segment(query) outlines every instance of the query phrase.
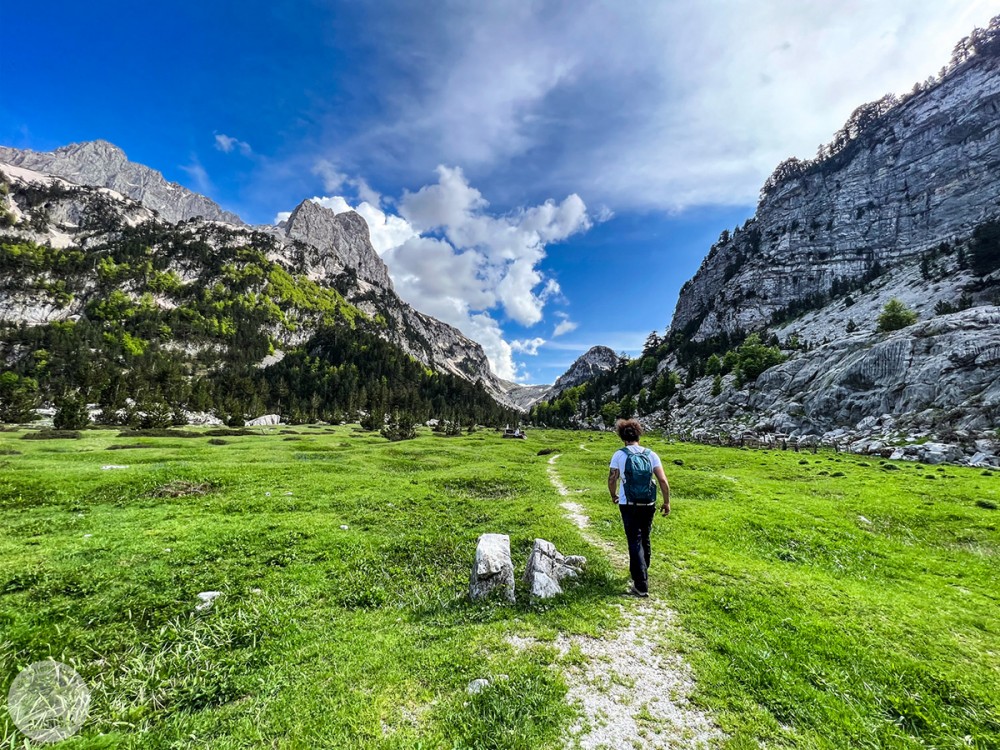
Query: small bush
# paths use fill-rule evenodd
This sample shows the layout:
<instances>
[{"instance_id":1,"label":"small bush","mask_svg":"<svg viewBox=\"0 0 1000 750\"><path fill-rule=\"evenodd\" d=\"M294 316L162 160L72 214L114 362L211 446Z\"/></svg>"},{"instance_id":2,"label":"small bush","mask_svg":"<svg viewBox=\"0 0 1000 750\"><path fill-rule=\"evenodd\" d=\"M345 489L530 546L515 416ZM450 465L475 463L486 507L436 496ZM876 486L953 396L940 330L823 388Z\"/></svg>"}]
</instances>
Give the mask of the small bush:
<instances>
[{"instance_id":1,"label":"small bush","mask_svg":"<svg viewBox=\"0 0 1000 750\"><path fill-rule=\"evenodd\" d=\"M542 448L537 453L538 456L543 456L551 454L557 451L555 448Z\"/></svg>"},{"instance_id":2,"label":"small bush","mask_svg":"<svg viewBox=\"0 0 1000 750\"><path fill-rule=\"evenodd\" d=\"M236 429L230 428L216 428L203 432L202 436L220 437L235 436L247 436L255 434L252 431L240 428Z\"/></svg>"},{"instance_id":3,"label":"small bush","mask_svg":"<svg viewBox=\"0 0 1000 750\"><path fill-rule=\"evenodd\" d=\"M53 418L53 424L56 430L79 430L88 426L90 422L86 401L77 395L71 395L56 401L56 412Z\"/></svg>"},{"instance_id":4,"label":"small bush","mask_svg":"<svg viewBox=\"0 0 1000 750\"><path fill-rule=\"evenodd\" d=\"M133 429L123 430L118 433L117 437L122 438L157 437L182 438L192 438L201 437L200 433L190 431L176 430L161 428L155 429Z\"/></svg>"},{"instance_id":5,"label":"small bush","mask_svg":"<svg viewBox=\"0 0 1000 750\"><path fill-rule=\"evenodd\" d=\"M133 449L154 448L158 446L150 444L112 444L114 445L108 446L106 450L116 450Z\"/></svg>"},{"instance_id":6,"label":"small bush","mask_svg":"<svg viewBox=\"0 0 1000 750\"><path fill-rule=\"evenodd\" d=\"M4 448L0 450L0 455L7 456L18 455L22 455L22 452L14 449Z\"/></svg>"},{"instance_id":7,"label":"small bush","mask_svg":"<svg viewBox=\"0 0 1000 750\"><path fill-rule=\"evenodd\" d=\"M998 507L996 503L992 501L983 499L976 500L976 505L981 508L991 510L997 510Z\"/></svg>"},{"instance_id":8,"label":"small bush","mask_svg":"<svg viewBox=\"0 0 1000 750\"><path fill-rule=\"evenodd\" d=\"M881 313L878 318L878 330L882 332L889 332L901 329L913 324L917 321L918 317L916 313L908 308L902 301L897 298L892 298L884 306Z\"/></svg>"},{"instance_id":9,"label":"small bush","mask_svg":"<svg viewBox=\"0 0 1000 750\"><path fill-rule=\"evenodd\" d=\"M227 445L231 442L220 438L213 438L206 441L211 445Z\"/></svg>"}]
</instances>

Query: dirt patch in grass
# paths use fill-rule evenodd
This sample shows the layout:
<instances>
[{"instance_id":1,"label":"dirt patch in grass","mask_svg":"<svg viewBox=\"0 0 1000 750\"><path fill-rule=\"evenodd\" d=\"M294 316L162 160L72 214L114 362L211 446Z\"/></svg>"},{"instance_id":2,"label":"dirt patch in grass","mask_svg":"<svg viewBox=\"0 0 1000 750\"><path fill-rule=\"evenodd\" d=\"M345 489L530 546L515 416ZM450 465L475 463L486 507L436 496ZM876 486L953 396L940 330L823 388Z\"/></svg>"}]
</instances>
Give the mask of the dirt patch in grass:
<instances>
[{"instance_id":1,"label":"dirt patch in grass","mask_svg":"<svg viewBox=\"0 0 1000 750\"><path fill-rule=\"evenodd\" d=\"M513 497L528 490L526 484L522 482L497 479L475 478L455 480L444 483L443 487L448 494L455 496L473 497L479 499L501 499Z\"/></svg>"}]
</instances>

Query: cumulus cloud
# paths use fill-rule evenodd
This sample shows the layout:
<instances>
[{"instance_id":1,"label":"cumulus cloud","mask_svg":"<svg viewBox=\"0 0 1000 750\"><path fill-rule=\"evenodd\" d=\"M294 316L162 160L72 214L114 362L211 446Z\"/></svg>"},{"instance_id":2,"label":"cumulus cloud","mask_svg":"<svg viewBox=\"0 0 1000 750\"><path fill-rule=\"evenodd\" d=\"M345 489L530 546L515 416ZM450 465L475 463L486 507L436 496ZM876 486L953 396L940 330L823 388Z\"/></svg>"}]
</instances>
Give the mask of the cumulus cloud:
<instances>
[{"instance_id":1,"label":"cumulus cloud","mask_svg":"<svg viewBox=\"0 0 1000 750\"><path fill-rule=\"evenodd\" d=\"M821 0L731 0L725 3L610 3L588 0L567 4L510 0L455 5L447 14L428 14L418 5L396 0L380 7L375 56L382 64L364 72L389 105L354 126L336 114L328 118L326 144L347 161L362 153L367 174L374 168L409 179L438 163L462 164L491 193L514 203L525 186L542 194L577 192L591 205L605 204L609 210L676 209L705 204L748 204L777 163L789 156L808 157L839 128L854 108L889 91L903 92L947 63L954 42L997 12L996 0L846 0L836 4Z\"/></svg>"},{"instance_id":2,"label":"cumulus cloud","mask_svg":"<svg viewBox=\"0 0 1000 750\"><path fill-rule=\"evenodd\" d=\"M245 156L249 156L253 153L250 145L246 142L224 134L216 133L214 137L215 139L215 148L224 153L231 153L235 150Z\"/></svg>"},{"instance_id":3,"label":"cumulus cloud","mask_svg":"<svg viewBox=\"0 0 1000 750\"><path fill-rule=\"evenodd\" d=\"M545 341L541 337L507 343L496 313L527 327L542 321L545 303L562 297L558 282L539 269L547 245L587 230L592 224L580 196L571 195L559 203L552 201L501 215L489 214L487 200L470 184L460 168L438 167L438 181L413 192L405 192L399 203L399 216L365 201L353 206L343 195L312 198L337 213L355 209L368 223L373 245L385 261L399 296L421 311L453 325L482 345L496 374L508 380L523 377L513 359L513 353L534 355ZM342 186L349 180L338 173L330 178Z\"/></svg>"}]
</instances>

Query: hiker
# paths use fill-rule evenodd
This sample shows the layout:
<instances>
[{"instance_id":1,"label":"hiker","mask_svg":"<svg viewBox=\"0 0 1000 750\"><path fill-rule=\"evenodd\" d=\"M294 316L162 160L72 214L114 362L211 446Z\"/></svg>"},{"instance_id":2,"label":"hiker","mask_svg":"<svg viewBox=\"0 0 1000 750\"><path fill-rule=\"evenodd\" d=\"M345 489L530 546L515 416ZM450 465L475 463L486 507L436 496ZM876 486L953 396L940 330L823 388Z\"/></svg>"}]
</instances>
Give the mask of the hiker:
<instances>
[{"instance_id":1,"label":"hiker","mask_svg":"<svg viewBox=\"0 0 1000 750\"><path fill-rule=\"evenodd\" d=\"M662 515L667 516L670 512L670 489L659 457L654 452L639 445L643 429L637 421L631 419L616 421L616 432L626 446L616 451L611 460L608 485L612 500L619 505L629 549L630 567L632 585L628 593L633 596L648 597L647 571L650 561L650 533L656 507L656 483L663 493Z\"/></svg>"}]
</instances>

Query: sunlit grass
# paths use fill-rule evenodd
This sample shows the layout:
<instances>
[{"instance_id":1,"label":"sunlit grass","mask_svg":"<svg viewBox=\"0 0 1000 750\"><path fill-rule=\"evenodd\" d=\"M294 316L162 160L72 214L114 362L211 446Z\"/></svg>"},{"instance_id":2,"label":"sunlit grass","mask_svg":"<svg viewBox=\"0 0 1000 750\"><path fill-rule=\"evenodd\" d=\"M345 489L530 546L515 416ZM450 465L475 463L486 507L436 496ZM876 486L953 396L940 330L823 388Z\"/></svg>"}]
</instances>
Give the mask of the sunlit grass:
<instances>
[{"instance_id":1,"label":"sunlit grass","mask_svg":"<svg viewBox=\"0 0 1000 750\"><path fill-rule=\"evenodd\" d=\"M599 635L617 629L624 577L564 517L539 450L559 452L558 474L591 516L594 531L623 546L617 509L605 498L606 465L618 442L612 435L536 431L525 441L503 440L491 430L449 439L423 431L417 440L393 444L351 426L324 428L309 426L221 438L120 437L116 431L88 431L74 440L20 440L21 433L0 433L0 670L4 691L22 667L48 656L73 665L94 691L91 718L68 747L209 747L558 748L574 717L565 700L564 669L580 654L509 647L508 633L548 640L558 631ZM1000 729L1000 677L997 564L1000 476L970 469L894 464L828 453L762 452L673 444L646 440L663 457L674 492L674 514L654 523L652 593L678 612L681 631L668 646L683 650L698 679L697 700L719 719L733 748L752 747L996 747ZM530 605L519 581L518 605L470 604L464 597L476 537L486 531L508 533L519 574L536 535L592 561L583 582L553 603ZM23 747L23 739L1 710L2 747ZM199 591L223 591L211 609L196 611ZM464 688L478 676L492 679L490 689L471 697Z\"/></svg>"}]
</instances>

